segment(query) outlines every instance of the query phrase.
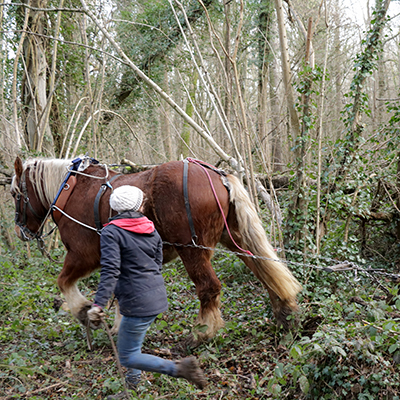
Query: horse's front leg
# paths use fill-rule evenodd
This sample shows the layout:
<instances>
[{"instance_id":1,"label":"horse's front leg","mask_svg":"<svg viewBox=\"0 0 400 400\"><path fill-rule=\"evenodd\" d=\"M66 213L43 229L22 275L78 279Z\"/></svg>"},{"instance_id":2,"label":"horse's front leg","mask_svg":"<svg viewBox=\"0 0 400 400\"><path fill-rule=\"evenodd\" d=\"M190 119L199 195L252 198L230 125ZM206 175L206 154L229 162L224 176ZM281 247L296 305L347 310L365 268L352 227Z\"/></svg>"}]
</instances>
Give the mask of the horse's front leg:
<instances>
[{"instance_id":1,"label":"horse's front leg","mask_svg":"<svg viewBox=\"0 0 400 400\"><path fill-rule=\"evenodd\" d=\"M90 308L92 303L84 297L78 288L77 284L79 279L83 278L89 275L95 269L81 262L74 254L68 253L65 259L63 268L57 279L57 283L62 293L73 316L77 318L82 325L87 326L87 312Z\"/></svg>"}]
</instances>

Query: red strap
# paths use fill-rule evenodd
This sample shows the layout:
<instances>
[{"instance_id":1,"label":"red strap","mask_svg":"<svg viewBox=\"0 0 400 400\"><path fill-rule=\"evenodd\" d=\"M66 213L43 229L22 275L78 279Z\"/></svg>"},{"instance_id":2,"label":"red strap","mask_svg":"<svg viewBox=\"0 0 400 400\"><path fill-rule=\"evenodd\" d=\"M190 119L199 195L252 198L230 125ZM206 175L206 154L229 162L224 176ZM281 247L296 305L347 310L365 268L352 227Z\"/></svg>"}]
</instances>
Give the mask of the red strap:
<instances>
[{"instance_id":1,"label":"red strap","mask_svg":"<svg viewBox=\"0 0 400 400\"><path fill-rule=\"evenodd\" d=\"M223 217L224 223L230 238L236 247L240 250L251 256L253 256L253 254L248 250L246 250L240 247L235 241L232 236L230 231L221 205L217 195L210 176L206 168L202 165L196 160L191 158L187 158L188 161L200 166L205 172L209 180L211 188L222 215Z\"/></svg>"}]
</instances>

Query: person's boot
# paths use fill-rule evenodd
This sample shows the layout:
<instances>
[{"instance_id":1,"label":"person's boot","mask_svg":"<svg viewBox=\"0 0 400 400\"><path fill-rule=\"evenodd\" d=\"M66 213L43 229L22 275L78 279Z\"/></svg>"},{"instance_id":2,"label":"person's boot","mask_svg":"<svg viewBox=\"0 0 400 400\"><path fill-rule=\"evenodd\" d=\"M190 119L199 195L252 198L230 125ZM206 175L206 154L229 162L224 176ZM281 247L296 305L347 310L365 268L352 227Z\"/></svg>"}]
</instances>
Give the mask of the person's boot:
<instances>
[{"instance_id":1,"label":"person's boot","mask_svg":"<svg viewBox=\"0 0 400 400\"><path fill-rule=\"evenodd\" d=\"M130 369L128 368L125 379L125 383L127 388L131 390L136 390L139 383L140 383L141 377L141 372L137 370Z\"/></svg>"},{"instance_id":2,"label":"person's boot","mask_svg":"<svg viewBox=\"0 0 400 400\"><path fill-rule=\"evenodd\" d=\"M198 388L203 389L206 385L206 381L203 373L199 366L197 361L195 357L191 356L175 362L176 364L176 378L183 378L187 380L197 386Z\"/></svg>"}]
</instances>

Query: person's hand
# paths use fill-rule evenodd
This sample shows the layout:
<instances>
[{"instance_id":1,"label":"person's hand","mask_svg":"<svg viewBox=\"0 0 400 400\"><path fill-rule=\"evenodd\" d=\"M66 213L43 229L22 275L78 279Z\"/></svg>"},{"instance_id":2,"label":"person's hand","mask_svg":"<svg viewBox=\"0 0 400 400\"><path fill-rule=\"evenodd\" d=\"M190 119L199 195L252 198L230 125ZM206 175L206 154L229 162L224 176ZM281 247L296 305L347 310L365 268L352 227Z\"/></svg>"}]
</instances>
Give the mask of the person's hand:
<instances>
[{"instance_id":1,"label":"person's hand","mask_svg":"<svg viewBox=\"0 0 400 400\"><path fill-rule=\"evenodd\" d=\"M87 313L90 324L91 327L95 329L99 328L101 321L104 316L104 313L101 307L95 304L94 303L90 309L89 309Z\"/></svg>"}]
</instances>

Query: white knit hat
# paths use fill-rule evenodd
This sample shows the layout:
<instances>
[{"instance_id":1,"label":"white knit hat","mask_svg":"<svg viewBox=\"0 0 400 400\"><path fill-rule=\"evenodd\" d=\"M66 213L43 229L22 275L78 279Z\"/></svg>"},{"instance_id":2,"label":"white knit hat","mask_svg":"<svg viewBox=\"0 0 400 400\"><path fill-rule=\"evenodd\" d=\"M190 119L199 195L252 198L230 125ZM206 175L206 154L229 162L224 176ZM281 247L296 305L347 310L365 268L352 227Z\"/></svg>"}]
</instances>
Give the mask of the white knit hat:
<instances>
[{"instance_id":1,"label":"white knit hat","mask_svg":"<svg viewBox=\"0 0 400 400\"><path fill-rule=\"evenodd\" d=\"M124 211L138 211L143 201L143 194L142 190L134 186L125 185L117 188L113 191L110 197L110 207L114 210L120 213Z\"/></svg>"}]
</instances>

